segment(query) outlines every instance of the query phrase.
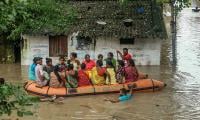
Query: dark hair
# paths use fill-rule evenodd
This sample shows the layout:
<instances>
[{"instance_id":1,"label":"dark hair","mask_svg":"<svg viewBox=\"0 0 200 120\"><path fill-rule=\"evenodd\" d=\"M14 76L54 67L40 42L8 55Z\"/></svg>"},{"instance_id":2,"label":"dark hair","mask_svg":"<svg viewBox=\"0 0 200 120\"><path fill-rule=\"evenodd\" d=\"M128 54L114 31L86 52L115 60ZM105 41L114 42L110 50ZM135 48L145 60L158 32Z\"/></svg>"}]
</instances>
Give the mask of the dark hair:
<instances>
[{"instance_id":1,"label":"dark hair","mask_svg":"<svg viewBox=\"0 0 200 120\"><path fill-rule=\"evenodd\" d=\"M112 57L114 56L112 52L107 53Z\"/></svg>"},{"instance_id":2,"label":"dark hair","mask_svg":"<svg viewBox=\"0 0 200 120\"><path fill-rule=\"evenodd\" d=\"M84 63L81 64L81 68L83 71L86 67L86 64Z\"/></svg>"},{"instance_id":3,"label":"dark hair","mask_svg":"<svg viewBox=\"0 0 200 120\"><path fill-rule=\"evenodd\" d=\"M57 64L54 68L54 74L55 74L57 78L60 83L62 82L62 80L58 72L59 72L59 66Z\"/></svg>"},{"instance_id":4,"label":"dark hair","mask_svg":"<svg viewBox=\"0 0 200 120\"><path fill-rule=\"evenodd\" d=\"M122 49L128 51L128 48L124 48Z\"/></svg>"},{"instance_id":5,"label":"dark hair","mask_svg":"<svg viewBox=\"0 0 200 120\"><path fill-rule=\"evenodd\" d=\"M64 56L60 56L59 59L59 60L63 59L65 62L65 57Z\"/></svg>"},{"instance_id":6,"label":"dark hair","mask_svg":"<svg viewBox=\"0 0 200 120\"><path fill-rule=\"evenodd\" d=\"M131 66L135 67L135 63L133 59L130 59L128 60Z\"/></svg>"},{"instance_id":7,"label":"dark hair","mask_svg":"<svg viewBox=\"0 0 200 120\"><path fill-rule=\"evenodd\" d=\"M46 58L46 64L49 64L47 63L52 62L52 59L50 58Z\"/></svg>"},{"instance_id":8,"label":"dark hair","mask_svg":"<svg viewBox=\"0 0 200 120\"><path fill-rule=\"evenodd\" d=\"M75 58L77 58L77 53L76 52L72 52L71 55L72 56Z\"/></svg>"},{"instance_id":9,"label":"dark hair","mask_svg":"<svg viewBox=\"0 0 200 120\"><path fill-rule=\"evenodd\" d=\"M96 63L98 66L102 67L103 66L103 62L101 60L97 60Z\"/></svg>"},{"instance_id":10,"label":"dark hair","mask_svg":"<svg viewBox=\"0 0 200 120\"><path fill-rule=\"evenodd\" d=\"M88 55L87 53L85 56L85 60L87 57L90 57L89 53Z\"/></svg>"},{"instance_id":11,"label":"dark hair","mask_svg":"<svg viewBox=\"0 0 200 120\"><path fill-rule=\"evenodd\" d=\"M39 57L34 57L33 59L33 63L37 63L36 62L38 58Z\"/></svg>"},{"instance_id":12,"label":"dark hair","mask_svg":"<svg viewBox=\"0 0 200 120\"><path fill-rule=\"evenodd\" d=\"M100 54L98 56L98 60L101 56L103 59L103 56L104 55Z\"/></svg>"},{"instance_id":13,"label":"dark hair","mask_svg":"<svg viewBox=\"0 0 200 120\"><path fill-rule=\"evenodd\" d=\"M0 85L3 85L5 83L5 79L4 78L0 78Z\"/></svg>"},{"instance_id":14,"label":"dark hair","mask_svg":"<svg viewBox=\"0 0 200 120\"><path fill-rule=\"evenodd\" d=\"M123 60L118 60L118 64L123 67L125 66L125 64Z\"/></svg>"},{"instance_id":15,"label":"dark hair","mask_svg":"<svg viewBox=\"0 0 200 120\"><path fill-rule=\"evenodd\" d=\"M127 94L127 90L125 88L121 88L120 90L122 93L122 94L126 95Z\"/></svg>"},{"instance_id":16,"label":"dark hair","mask_svg":"<svg viewBox=\"0 0 200 120\"><path fill-rule=\"evenodd\" d=\"M107 60L106 63L106 65L108 65L114 68L114 66L111 60Z\"/></svg>"},{"instance_id":17,"label":"dark hair","mask_svg":"<svg viewBox=\"0 0 200 120\"><path fill-rule=\"evenodd\" d=\"M73 64L69 64L68 66L68 70L73 70L74 69L74 65Z\"/></svg>"}]
</instances>

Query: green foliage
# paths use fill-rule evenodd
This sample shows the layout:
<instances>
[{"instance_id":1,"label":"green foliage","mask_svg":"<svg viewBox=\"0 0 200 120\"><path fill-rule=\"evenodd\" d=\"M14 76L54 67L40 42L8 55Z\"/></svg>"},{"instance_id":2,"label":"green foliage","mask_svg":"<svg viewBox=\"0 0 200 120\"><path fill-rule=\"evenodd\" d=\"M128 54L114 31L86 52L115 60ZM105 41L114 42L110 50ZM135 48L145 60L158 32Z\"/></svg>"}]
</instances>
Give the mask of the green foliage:
<instances>
[{"instance_id":1,"label":"green foliage","mask_svg":"<svg viewBox=\"0 0 200 120\"><path fill-rule=\"evenodd\" d=\"M76 11L69 6L67 0L14 0L2 0L4 1L0 1L0 33L9 33L8 39L15 39L19 38L21 33L44 34L65 34L68 30L70 25L72 24L76 17Z\"/></svg>"},{"instance_id":2,"label":"green foliage","mask_svg":"<svg viewBox=\"0 0 200 120\"><path fill-rule=\"evenodd\" d=\"M20 86L15 86L11 84L2 84L4 85L0 85L0 116L4 114L11 115L12 111L17 111L17 115L20 117L22 117L24 115L32 115L34 114L30 111L26 111L25 107L28 106L32 105L36 102L40 100L39 99L38 97L31 97L26 94L21 88Z\"/></svg>"}]
</instances>

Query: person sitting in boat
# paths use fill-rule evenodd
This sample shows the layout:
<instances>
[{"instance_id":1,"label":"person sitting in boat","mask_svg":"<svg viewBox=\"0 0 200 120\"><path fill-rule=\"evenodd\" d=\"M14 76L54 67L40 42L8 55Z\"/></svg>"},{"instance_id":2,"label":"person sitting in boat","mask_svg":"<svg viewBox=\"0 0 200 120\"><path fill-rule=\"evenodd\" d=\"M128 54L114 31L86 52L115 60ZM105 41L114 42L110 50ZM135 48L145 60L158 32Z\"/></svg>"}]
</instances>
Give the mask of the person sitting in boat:
<instances>
[{"instance_id":1,"label":"person sitting in boat","mask_svg":"<svg viewBox=\"0 0 200 120\"><path fill-rule=\"evenodd\" d=\"M73 52L70 54L70 58L67 62L68 65L71 64L75 65L74 66L74 70L79 70L80 64L80 62L77 58L77 53Z\"/></svg>"},{"instance_id":2,"label":"person sitting in boat","mask_svg":"<svg viewBox=\"0 0 200 120\"><path fill-rule=\"evenodd\" d=\"M116 58L115 60L114 56L112 52L110 52L107 54L107 58L105 59L106 63L107 61L111 61L114 68L116 69Z\"/></svg>"},{"instance_id":3,"label":"person sitting in boat","mask_svg":"<svg viewBox=\"0 0 200 120\"><path fill-rule=\"evenodd\" d=\"M89 74L86 70L86 66L83 62L81 65L81 68L78 72L78 87L91 85L90 81Z\"/></svg>"},{"instance_id":4,"label":"person sitting in boat","mask_svg":"<svg viewBox=\"0 0 200 120\"><path fill-rule=\"evenodd\" d=\"M96 63L96 68L95 66L92 70L92 76L91 77L93 84L98 85L102 85L106 84L106 79L105 79L107 76L110 82L110 76L105 67L102 67L103 63L101 60L97 60Z\"/></svg>"},{"instance_id":5,"label":"person sitting in boat","mask_svg":"<svg viewBox=\"0 0 200 120\"><path fill-rule=\"evenodd\" d=\"M65 63L66 60L65 60L64 56L60 56L59 61L59 63L55 66L58 66L59 70L59 72L64 72L66 70L67 66Z\"/></svg>"},{"instance_id":6,"label":"person sitting in boat","mask_svg":"<svg viewBox=\"0 0 200 120\"><path fill-rule=\"evenodd\" d=\"M120 89L120 96L116 99L105 98L104 101L109 101L113 103L116 103L126 101L131 99L133 95L132 96L133 90L134 87L135 89L136 85L137 84L133 84L128 86L128 90L124 88Z\"/></svg>"},{"instance_id":7,"label":"person sitting in boat","mask_svg":"<svg viewBox=\"0 0 200 120\"><path fill-rule=\"evenodd\" d=\"M50 79L49 86L52 87L56 88L63 87L64 87L66 79L65 78L65 72L60 72L59 67L60 66L55 66L53 72L50 73Z\"/></svg>"},{"instance_id":8,"label":"person sitting in boat","mask_svg":"<svg viewBox=\"0 0 200 120\"><path fill-rule=\"evenodd\" d=\"M131 53L130 55L128 52L128 48L123 48L123 54L119 51L117 49L117 54L119 54L122 59L123 60L124 60L126 66L128 61L128 60L132 59Z\"/></svg>"},{"instance_id":9,"label":"person sitting in boat","mask_svg":"<svg viewBox=\"0 0 200 120\"><path fill-rule=\"evenodd\" d=\"M139 77L138 71L135 65L135 63L133 59L129 59L127 65L129 66L125 67L125 82L131 82L139 80L138 79L138 75Z\"/></svg>"},{"instance_id":10,"label":"person sitting in boat","mask_svg":"<svg viewBox=\"0 0 200 120\"><path fill-rule=\"evenodd\" d=\"M123 60L118 60L118 67L116 73L116 79L119 84L121 84L125 82L125 65Z\"/></svg>"},{"instance_id":11,"label":"person sitting in boat","mask_svg":"<svg viewBox=\"0 0 200 120\"><path fill-rule=\"evenodd\" d=\"M106 84L116 84L117 83L116 80L115 73L115 69L111 60L107 60L106 65L106 69L109 75L109 76L106 77ZM110 75L110 80L109 78Z\"/></svg>"},{"instance_id":12,"label":"person sitting in boat","mask_svg":"<svg viewBox=\"0 0 200 120\"><path fill-rule=\"evenodd\" d=\"M50 58L46 58L46 64L43 68L44 71L48 73L49 76L52 71L53 73L54 67L52 63L52 59Z\"/></svg>"},{"instance_id":13,"label":"person sitting in boat","mask_svg":"<svg viewBox=\"0 0 200 120\"><path fill-rule=\"evenodd\" d=\"M29 80L36 80L35 71L36 63L37 57L34 57L33 59L33 63L29 66L28 75L29 76Z\"/></svg>"},{"instance_id":14,"label":"person sitting in boat","mask_svg":"<svg viewBox=\"0 0 200 120\"><path fill-rule=\"evenodd\" d=\"M86 64L86 70L92 70L93 68L94 66L95 68L95 62L94 61L90 59L90 55L88 54L86 54L85 57L85 61L82 62Z\"/></svg>"},{"instance_id":15,"label":"person sitting in boat","mask_svg":"<svg viewBox=\"0 0 200 120\"><path fill-rule=\"evenodd\" d=\"M42 58L40 57L38 57L36 61L37 66L35 68L36 84L37 82L38 86L38 87L42 87L47 85L48 81L46 79L45 81L44 75L42 63Z\"/></svg>"},{"instance_id":16,"label":"person sitting in boat","mask_svg":"<svg viewBox=\"0 0 200 120\"><path fill-rule=\"evenodd\" d=\"M77 82L78 74L78 73L75 69L74 71L74 67L73 64L69 64L67 68L68 68L66 72L66 78L67 76L66 81L66 83L65 84L67 88L77 88L78 86L78 80Z\"/></svg>"}]
</instances>

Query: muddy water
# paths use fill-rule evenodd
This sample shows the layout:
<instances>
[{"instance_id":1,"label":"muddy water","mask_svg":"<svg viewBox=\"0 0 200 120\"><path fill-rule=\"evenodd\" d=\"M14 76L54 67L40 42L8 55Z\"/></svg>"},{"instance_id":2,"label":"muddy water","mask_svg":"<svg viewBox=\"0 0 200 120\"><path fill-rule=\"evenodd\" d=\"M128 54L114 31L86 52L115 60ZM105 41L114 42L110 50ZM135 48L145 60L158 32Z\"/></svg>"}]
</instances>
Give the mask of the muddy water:
<instances>
[{"instance_id":1,"label":"muddy water","mask_svg":"<svg viewBox=\"0 0 200 120\"><path fill-rule=\"evenodd\" d=\"M170 41L166 40L163 40L162 53L162 57L161 66L156 66L138 67L140 71L148 73L150 77L156 79L161 80L167 83L168 85L166 88L159 92L153 93L135 93L133 99L126 102L114 104L108 102L104 102L103 99L106 97L117 97L117 94L111 94L103 95L74 97L66 98L63 104L53 103L48 102L40 103L37 107L37 109L33 109L35 112L34 116L29 117L19 118L26 120L28 119L33 120L54 120L58 119L65 120L81 120L79 119L88 120L144 120L179 120L200 119L200 51L200 13L192 13L190 9L185 9L178 17L177 47L177 65L171 65L170 58L171 49L170 46ZM22 79L26 79L27 67L22 67L18 64L13 65L1 65L0 75L4 77L9 81L16 83L23 83ZM14 114L11 119L18 118Z\"/></svg>"}]
</instances>

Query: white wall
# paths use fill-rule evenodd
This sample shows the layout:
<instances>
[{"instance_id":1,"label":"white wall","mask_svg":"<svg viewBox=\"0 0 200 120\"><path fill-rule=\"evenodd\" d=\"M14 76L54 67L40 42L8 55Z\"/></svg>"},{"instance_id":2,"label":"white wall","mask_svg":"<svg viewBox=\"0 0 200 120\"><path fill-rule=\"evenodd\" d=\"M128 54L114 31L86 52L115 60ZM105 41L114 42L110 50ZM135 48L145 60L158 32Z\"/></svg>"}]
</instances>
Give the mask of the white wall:
<instances>
[{"instance_id":1,"label":"white wall","mask_svg":"<svg viewBox=\"0 0 200 120\"><path fill-rule=\"evenodd\" d=\"M104 55L104 58L106 58L108 52L113 52L115 58L117 57L116 52L116 50L121 50L121 52L123 48L128 48L130 53L133 55L133 59L134 59L137 65L160 65L160 54L161 48L160 50L161 44L161 40L159 39L136 39L134 45L120 45L120 41L116 38L100 38L96 40L96 45L95 50L85 50L87 51L80 50L76 50L76 42L73 42L73 44L69 44L71 43L69 42L76 41L75 37L74 37L76 34L73 35L73 39L71 39L71 36L68 40L68 54L70 54L72 52L77 52L78 56L78 58L83 59L84 59L85 54L90 54L93 59L97 58L97 55L101 53L102 54Z\"/></svg>"}]
</instances>

